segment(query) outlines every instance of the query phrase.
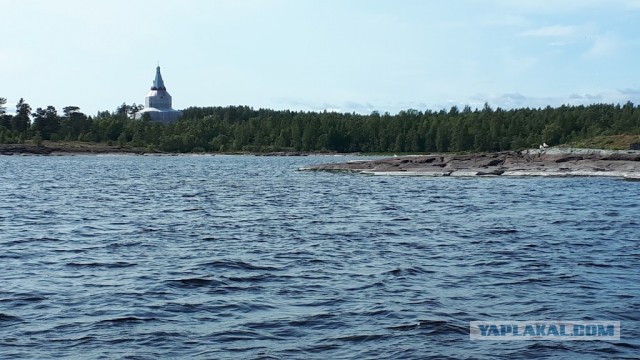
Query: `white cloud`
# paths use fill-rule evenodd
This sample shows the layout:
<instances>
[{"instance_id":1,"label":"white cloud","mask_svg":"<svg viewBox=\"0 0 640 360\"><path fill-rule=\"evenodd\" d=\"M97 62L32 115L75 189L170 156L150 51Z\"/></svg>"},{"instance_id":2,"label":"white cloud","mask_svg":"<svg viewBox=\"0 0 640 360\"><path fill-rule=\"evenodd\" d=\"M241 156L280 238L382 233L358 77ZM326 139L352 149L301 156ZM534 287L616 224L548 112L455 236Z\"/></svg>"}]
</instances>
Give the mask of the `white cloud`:
<instances>
[{"instance_id":1,"label":"white cloud","mask_svg":"<svg viewBox=\"0 0 640 360\"><path fill-rule=\"evenodd\" d=\"M543 37L564 38L571 37L575 36L578 32L578 28L576 26L558 25L552 25L550 26L546 26L522 32L518 35L526 37Z\"/></svg>"},{"instance_id":2,"label":"white cloud","mask_svg":"<svg viewBox=\"0 0 640 360\"><path fill-rule=\"evenodd\" d=\"M640 89L629 89L615 90L611 89L594 92L589 92L566 94L547 96L524 95L518 92L501 94L480 94L476 95L470 99L471 108L475 107L480 108L485 102L489 103L492 107L500 107L504 109L509 109L526 107L541 108L548 106L556 107L563 105L588 105L602 103L624 104L628 101L632 101L637 100L640 95Z\"/></svg>"},{"instance_id":3,"label":"white cloud","mask_svg":"<svg viewBox=\"0 0 640 360\"><path fill-rule=\"evenodd\" d=\"M586 57L591 58L598 58L607 57L615 55L622 46L622 42L614 35L610 33L602 34L596 36L594 40L593 44L590 49L585 53Z\"/></svg>"},{"instance_id":4,"label":"white cloud","mask_svg":"<svg viewBox=\"0 0 640 360\"><path fill-rule=\"evenodd\" d=\"M602 103L609 104L623 104L628 101L639 102L640 94L640 88L626 88L622 89L590 89L595 91L587 91L544 96L528 94L517 91L505 93L480 93L456 100L443 98L436 99L432 102L415 101L393 102L381 100L371 102L365 101L347 101L325 102L299 98L283 98L271 99L279 105L271 108L322 112L323 110L330 111L365 114L370 114L373 110L381 113L388 112L395 114L402 110L415 109L422 111L427 110L437 111L444 110L448 111L453 105L461 109L468 105L473 109L481 109L486 102L494 109L499 107L506 110L524 108L544 108L548 106L555 107L563 105L573 105L571 106L598 104Z\"/></svg>"},{"instance_id":5,"label":"white cloud","mask_svg":"<svg viewBox=\"0 0 640 360\"><path fill-rule=\"evenodd\" d=\"M349 100L340 102L341 101L331 102L316 101L304 98L282 97L273 98L269 101L276 104L275 108L279 108L303 111L309 111L320 112L324 111L347 112L355 112L361 114L368 114L375 110L381 111L379 110L387 111L387 109L382 109L378 108L369 102L361 102Z\"/></svg>"},{"instance_id":6,"label":"white cloud","mask_svg":"<svg viewBox=\"0 0 640 360\"><path fill-rule=\"evenodd\" d=\"M486 15L483 19L481 23L486 26L495 27L526 27L531 25L531 20L524 16L518 15L499 13L500 14L491 13Z\"/></svg>"},{"instance_id":7,"label":"white cloud","mask_svg":"<svg viewBox=\"0 0 640 360\"><path fill-rule=\"evenodd\" d=\"M639 10L640 10L640 0L627 0L626 3L626 7L630 9Z\"/></svg>"},{"instance_id":8,"label":"white cloud","mask_svg":"<svg viewBox=\"0 0 640 360\"><path fill-rule=\"evenodd\" d=\"M578 11L601 8L604 3L600 0L564 0L560 1L556 0L493 0L493 3L502 8L508 8L528 14L547 14L574 13ZM616 6L616 0L609 0L606 6ZM621 0L617 0L618 4ZM626 0L630 2L634 0Z\"/></svg>"},{"instance_id":9,"label":"white cloud","mask_svg":"<svg viewBox=\"0 0 640 360\"><path fill-rule=\"evenodd\" d=\"M519 52L511 48L506 48L496 51L495 63L500 65L500 73L506 75L507 78L519 78L524 75L533 72L540 62L539 54L528 54Z\"/></svg>"},{"instance_id":10,"label":"white cloud","mask_svg":"<svg viewBox=\"0 0 640 360\"><path fill-rule=\"evenodd\" d=\"M636 98L640 98L640 88L625 88L618 91L622 94Z\"/></svg>"}]
</instances>

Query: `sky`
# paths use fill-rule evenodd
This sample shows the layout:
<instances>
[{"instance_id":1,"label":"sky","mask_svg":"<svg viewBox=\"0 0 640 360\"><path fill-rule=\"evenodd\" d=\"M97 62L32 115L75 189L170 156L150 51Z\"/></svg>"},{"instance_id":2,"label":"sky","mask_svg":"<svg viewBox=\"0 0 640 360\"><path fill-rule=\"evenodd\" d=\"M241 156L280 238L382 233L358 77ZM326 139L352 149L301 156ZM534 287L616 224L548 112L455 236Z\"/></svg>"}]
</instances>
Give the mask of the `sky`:
<instances>
[{"instance_id":1,"label":"sky","mask_svg":"<svg viewBox=\"0 0 640 360\"><path fill-rule=\"evenodd\" d=\"M394 113L408 109L440 111L452 106L482 108L485 102L493 107L512 108L608 103L640 103L640 0L218 0L0 0L0 97L6 98L10 113L21 97L34 108L54 105L60 113L63 106L78 106L89 116L105 110L113 111L123 103L143 103L159 64L174 107L245 105L258 108L369 113L373 111Z\"/></svg>"}]
</instances>

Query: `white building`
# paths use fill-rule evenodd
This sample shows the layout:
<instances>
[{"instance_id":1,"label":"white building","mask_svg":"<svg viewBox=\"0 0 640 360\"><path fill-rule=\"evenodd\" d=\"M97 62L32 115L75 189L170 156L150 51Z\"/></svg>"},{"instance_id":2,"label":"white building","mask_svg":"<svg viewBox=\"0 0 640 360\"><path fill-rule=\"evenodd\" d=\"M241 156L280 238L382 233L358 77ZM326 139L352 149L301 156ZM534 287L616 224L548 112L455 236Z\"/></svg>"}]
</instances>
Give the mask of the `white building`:
<instances>
[{"instance_id":1,"label":"white building","mask_svg":"<svg viewBox=\"0 0 640 360\"><path fill-rule=\"evenodd\" d=\"M151 117L152 120L167 123L175 122L176 120L182 113L181 111L172 109L172 100L171 96L167 91L160 72L160 68L159 65L156 69L156 73L153 85L145 98L145 108L142 110L136 113L135 118L140 119L144 114L148 113Z\"/></svg>"}]
</instances>

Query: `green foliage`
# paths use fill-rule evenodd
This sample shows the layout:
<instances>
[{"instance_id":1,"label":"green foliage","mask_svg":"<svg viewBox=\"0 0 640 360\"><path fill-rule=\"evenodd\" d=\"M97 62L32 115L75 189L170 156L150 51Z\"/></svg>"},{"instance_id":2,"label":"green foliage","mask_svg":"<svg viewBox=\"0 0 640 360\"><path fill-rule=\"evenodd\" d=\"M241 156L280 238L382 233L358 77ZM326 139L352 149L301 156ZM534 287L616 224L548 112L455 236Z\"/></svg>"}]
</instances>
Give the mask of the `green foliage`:
<instances>
[{"instance_id":1,"label":"green foliage","mask_svg":"<svg viewBox=\"0 0 640 360\"><path fill-rule=\"evenodd\" d=\"M20 134L25 138L30 125L31 108L29 104L25 102L22 97L16 105L16 115L12 117L11 122L11 126L13 131Z\"/></svg>"},{"instance_id":2,"label":"green foliage","mask_svg":"<svg viewBox=\"0 0 640 360\"><path fill-rule=\"evenodd\" d=\"M41 135L39 131L37 131L32 139L34 143L38 146L42 146L43 141L43 137Z\"/></svg>"},{"instance_id":3,"label":"green foliage","mask_svg":"<svg viewBox=\"0 0 640 360\"><path fill-rule=\"evenodd\" d=\"M140 106L123 104L114 112L100 111L95 118L88 117L76 106L63 107L63 116L58 116L55 107L39 108L33 114L34 122L32 127L23 127L29 123L30 107L21 98L16 116L0 115L0 142L19 142L33 137L37 131L44 140L58 140L98 142L173 152L214 152L323 151L346 152L394 152L398 153L492 151L511 150L535 147L545 142L550 145L581 141L599 136L622 134L640 135L640 109L629 102L624 105L598 104L587 106L563 106L556 108L533 109L527 108L509 110L493 109L486 103L482 109L473 110L466 105L461 112L457 107L437 112L409 109L393 115L374 112L368 115L349 113L255 109L245 106L213 107L194 107L184 110L182 118L175 123L166 125L152 121L147 113L140 119L133 119Z\"/></svg>"},{"instance_id":4,"label":"green foliage","mask_svg":"<svg viewBox=\"0 0 640 360\"><path fill-rule=\"evenodd\" d=\"M544 142L554 145L607 133L640 133L640 110L629 103L623 107L603 104L584 106L537 109L524 108L506 111L499 108L493 109L486 103L482 110L472 110L466 106L462 112L453 106L449 111L425 112L410 109L393 116L375 112L369 115L348 114L331 112L304 112L278 111L245 107L228 107L190 108L185 110L182 119L175 124L166 127L159 145L162 150L189 152L196 146L209 151L272 151L277 150L357 152L401 152L496 151L536 147Z\"/></svg>"},{"instance_id":5,"label":"green foliage","mask_svg":"<svg viewBox=\"0 0 640 360\"><path fill-rule=\"evenodd\" d=\"M5 106L7 102L6 98L0 97L0 116L4 115L6 112L6 106Z\"/></svg>"},{"instance_id":6,"label":"green foliage","mask_svg":"<svg viewBox=\"0 0 640 360\"><path fill-rule=\"evenodd\" d=\"M32 127L35 132L40 134L41 138L45 140L50 140L52 134L57 133L60 129L60 119L54 106L49 106L45 109L37 108L36 112L32 114L34 121Z\"/></svg>"}]
</instances>

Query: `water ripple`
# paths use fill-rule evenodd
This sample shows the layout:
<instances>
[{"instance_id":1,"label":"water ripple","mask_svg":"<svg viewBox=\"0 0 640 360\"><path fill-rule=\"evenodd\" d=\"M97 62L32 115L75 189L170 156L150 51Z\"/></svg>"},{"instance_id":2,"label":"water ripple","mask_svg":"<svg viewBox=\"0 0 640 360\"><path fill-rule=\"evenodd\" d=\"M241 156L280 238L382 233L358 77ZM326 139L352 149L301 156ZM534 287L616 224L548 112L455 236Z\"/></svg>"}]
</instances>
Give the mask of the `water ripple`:
<instances>
[{"instance_id":1,"label":"water ripple","mask_svg":"<svg viewBox=\"0 0 640 360\"><path fill-rule=\"evenodd\" d=\"M125 156L66 156L58 157L0 157L0 285L0 358L201 358L343 358L470 359L484 357L635 358L640 350L640 242L640 207L637 202L640 190L636 183L603 178L540 179L494 178L478 179L377 177L294 171L301 166L350 158L312 157L281 158L228 156L129 157ZM540 320L621 320L623 338L618 342L470 342L468 321L493 319Z\"/></svg>"}]
</instances>

